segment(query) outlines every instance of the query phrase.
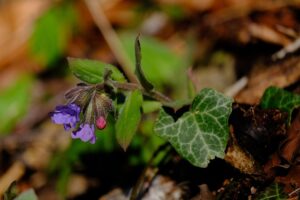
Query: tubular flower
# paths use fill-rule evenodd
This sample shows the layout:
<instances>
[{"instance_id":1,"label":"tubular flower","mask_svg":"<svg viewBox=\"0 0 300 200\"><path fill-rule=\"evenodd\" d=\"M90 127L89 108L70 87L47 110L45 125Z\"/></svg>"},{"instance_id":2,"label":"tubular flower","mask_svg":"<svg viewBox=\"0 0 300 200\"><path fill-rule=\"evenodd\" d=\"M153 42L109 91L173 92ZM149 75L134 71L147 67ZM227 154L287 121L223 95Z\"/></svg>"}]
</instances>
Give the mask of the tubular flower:
<instances>
[{"instance_id":1,"label":"tubular flower","mask_svg":"<svg viewBox=\"0 0 300 200\"><path fill-rule=\"evenodd\" d=\"M80 111L80 107L75 104L69 104L67 105L63 105L57 106L54 112L50 113L52 121L56 124L60 124L64 125L64 129L67 131L71 129L71 128L75 128L80 119L79 117Z\"/></svg>"},{"instance_id":2,"label":"tubular flower","mask_svg":"<svg viewBox=\"0 0 300 200\"><path fill-rule=\"evenodd\" d=\"M106 119L109 113L113 111L113 103L111 99L105 94L104 90L103 85L89 85L81 83L77 85L77 87L73 88L66 93L65 97L68 103L67 105L62 105L56 107L55 111L50 113L51 118L54 123L64 125L64 129L67 131L73 128L71 137L74 139L80 138L79 139L85 142L89 142L93 144L96 142L95 127L101 130L105 128L107 123Z\"/></svg>"},{"instance_id":3,"label":"tubular flower","mask_svg":"<svg viewBox=\"0 0 300 200\"><path fill-rule=\"evenodd\" d=\"M74 139L78 138L85 142L91 142L89 143L94 144L96 140L95 131L94 125L88 124L81 124L79 128L75 131L72 132L72 138Z\"/></svg>"},{"instance_id":4,"label":"tubular flower","mask_svg":"<svg viewBox=\"0 0 300 200\"><path fill-rule=\"evenodd\" d=\"M105 128L107 123L106 119L108 115L108 113L113 111L114 108L113 107L112 100L104 94L96 94L93 103L95 115L95 121L96 127L100 130L104 129Z\"/></svg>"}]
</instances>

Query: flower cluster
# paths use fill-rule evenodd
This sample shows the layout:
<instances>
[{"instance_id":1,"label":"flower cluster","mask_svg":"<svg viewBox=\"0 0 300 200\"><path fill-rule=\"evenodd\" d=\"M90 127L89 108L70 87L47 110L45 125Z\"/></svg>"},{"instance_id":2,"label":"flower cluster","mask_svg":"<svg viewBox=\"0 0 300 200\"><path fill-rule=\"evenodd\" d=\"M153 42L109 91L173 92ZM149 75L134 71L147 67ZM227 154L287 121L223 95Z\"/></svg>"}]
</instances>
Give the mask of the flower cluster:
<instances>
[{"instance_id":1,"label":"flower cluster","mask_svg":"<svg viewBox=\"0 0 300 200\"><path fill-rule=\"evenodd\" d=\"M73 130L71 135L73 139L79 138L81 140L85 142L89 142L93 144L96 142L95 125L98 129L103 130L106 126L106 120L108 113L113 111L112 100L103 93L101 87L85 85L86 84L81 84L67 92L65 96L68 101L67 105L61 105L56 107L54 111L50 113L51 118L54 123L63 125L66 131Z\"/></svg>"}]
</instances>

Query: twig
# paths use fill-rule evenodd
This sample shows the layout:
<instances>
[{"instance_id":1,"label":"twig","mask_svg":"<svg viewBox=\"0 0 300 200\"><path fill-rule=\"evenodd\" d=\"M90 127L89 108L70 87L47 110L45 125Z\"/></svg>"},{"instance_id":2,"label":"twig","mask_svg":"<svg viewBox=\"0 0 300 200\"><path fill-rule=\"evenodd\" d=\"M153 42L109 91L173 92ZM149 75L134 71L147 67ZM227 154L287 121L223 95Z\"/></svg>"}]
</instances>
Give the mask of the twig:
<instances>
[{"instance_id":1,"label":"twig","mask_svg":"<svg viewBox=\"0 0 300 200\"><path fill-rule=\"evenodd\" d=\"M155 90L153 90L149 92L146 91L146 95L147 95L159 101L164 104L164 103L169 105L170 101L171 103L172 101L170 98L163 94Z\"/></svg>"},{"instance_id":2,"label":"twig","mask_svg":"<svg viewBox=\"0 0 300 200\"><path fill-rule=\"evenodd\" d=\"M18 180L22 177L25 172L25 167L23 163L19 161L16 161L6 172L0 179L0 196L2 196L5 191L13 181Z\"/></svg>"},{"instance_id":3,"label":"twig","mask_svg":"<svg viewBox=\"0 0 300 200\"><path fill-rule=\"evenodd\" d=\"M272 58L273 60L280 59L284 58L287 54L293 53L298 50L299 50L300 46L300 38L297 39L293 42L292 43L287 45L280 50L274 54L273 53Z\"/></svg>"},{"instance_id":4,"label":"twig","mask_svg":"<svg viewBox=\"0 0 300 200\"><path fill-rule=\"evenodd\" d=\"M123 71L130 82L135 83L139 83L138 79L130 68L133 65L124 51L122 50L123 48L118 36L114 30L113 29L109 21L105 15L100 2L99 0L85 0L85 3L93 18L95 22L102 34L113 53L120 64Z\"/></svg>"},{"instance_id":5,"label":"twig","mask_svg":"<svg viewBox=\"0 0 300 200\"><path fill-rule=\"evenodd\" d=\"M143 94L156 100L159 101L164 104L169 105L169 104L172 100L168 97L161 93L155 90L149 91L149 92L144 89L140 84L132 83L120 83L116 81L111 80L107 80L106 82L107 84L112 86L118 89L125 90L140 90Z\"/></svg>"},{"instance_id":6,"label":"twig","mask_svg":"<svg viewBox=\"0 0 300 200\"><path fill-rule=\"evenodd\" d=\"M238 80L238 81L228 88L226 89L224 93L225 93L225 95L232 97L233 97L239 92L246 86L248 82L248 78L246 77L242 77L242 78Z\"/></svg>"},{"instance_id":7,"label":"twig","mask_svg":"<svg viewBox=\"0 0 300 200\"><path fill-rule=\"evenodd\" d=\"M295 194L300 192L300 188L298 188L287 195L290 197Z\"/></svg>"}]
</instances>

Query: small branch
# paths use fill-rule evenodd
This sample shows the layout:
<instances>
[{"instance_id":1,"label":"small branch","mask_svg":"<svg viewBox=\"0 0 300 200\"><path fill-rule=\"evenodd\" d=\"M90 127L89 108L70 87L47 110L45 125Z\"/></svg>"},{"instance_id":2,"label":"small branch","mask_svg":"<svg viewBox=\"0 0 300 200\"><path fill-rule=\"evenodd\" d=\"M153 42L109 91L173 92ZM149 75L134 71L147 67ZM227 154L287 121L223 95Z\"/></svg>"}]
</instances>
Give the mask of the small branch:
<instances>
[{"instance_id":1,"label":"small branch","mask_svg":"<svg viewBox=\"0 0 300 200\"><path fill-rule=\"evenodd\" d=\"M300 38L297 38L295 41L290 44L287 45L280 50L274 54L273 53L272 58L273 60L282 59L288 54L296 52L298 49L299 51L300 45Z\"/></svg>"},{"instance_id":2,"label":"small branch","mask_svg":"<svg viewBox=\"0 0 300 200\"><path fill-rule=\"evenodd\" d=\"M118 89L130 91L131 90L139 90L143 91L142 87L138 84L134 83L122 83L115 81L111 80L107 80L106 83L107 84Z\"/></svg>"},{"instance_id":3,"label":"small branch","mask_svg":"<svg viewBox=\"0 0 300 200\"><path fill-rule=\"evenodd\" d=\"M296 189L287 195L290 197L294 195L295 194L299 194L300 190L300 188L298 188Z\"/></svg>"},{"instance_id":4,"label":"small branch","mask_svg":"<svg viewBox=\"0 0 300 200\"><path fill-rule=\"evenodd\" d=\"M146 95L150 96L155 99L163 103L167 103L167 104L173 101L168 97L161 93L155 90L153 90L149 92L146 92Z\"/></svg>"},{"instance_id":5,"label":"small branch","mask_svg":"<svg viewBox=\"0 0 300 200\"><path fill-rule=\"evenodd\" d=\"M105 15L100 2L99 0L85 0L85 3L93 18L95 22L105 39L110 48L121 66L123 71L130 82L135 83L139 83L138 79L130 68L132 64L129 59L125 52L122 50L123 48L118 36L112 27L109 21Z\"/></svg>"},{"instance_id":6,"label":"small branch","mask_svg":"<svg viewBox=\"0 0 300 200\"><path fill-rule=\"evenodd\" d=\"M224 93L225 93L226 96L234 97L236 95L246 86L248 82L248 78L244 76L231 86L226 89Z\"/></svg>"}]
</instances>

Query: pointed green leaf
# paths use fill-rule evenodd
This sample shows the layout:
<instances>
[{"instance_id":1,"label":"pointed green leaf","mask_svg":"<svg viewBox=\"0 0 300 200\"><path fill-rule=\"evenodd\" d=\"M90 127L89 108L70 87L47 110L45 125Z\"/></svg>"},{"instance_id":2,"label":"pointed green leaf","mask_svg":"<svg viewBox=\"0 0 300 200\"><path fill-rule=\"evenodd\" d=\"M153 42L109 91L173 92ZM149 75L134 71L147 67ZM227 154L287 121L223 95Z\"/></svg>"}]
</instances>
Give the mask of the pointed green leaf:
<instances>
[{"instance_id":1,"label":"pointed green leaf","mask_svg":"<svg viewBox=\"0 0 300 200\"><path fill-rule=\"evenodd\" d=\"M38 200L38 198L33 189L29 189L29 190L22 192L19 196L14 199L16 200Z\"/></svg>"},{"instance_id":2,"label":"pointed green leaf","mask_svg":"<svg viewBox=\"0 0 300 200\"><path fill-rule=\"evenodd\" d=\"M68 58L69 65L71 70L76 77L82 81L86 82L87 83L94 84L103 82L104 75L105 71L105 69L111 70L112 72L111 77L112 79L117 81L124 82L125 80L124 76L123 75L115 66L108 64L104 63L100 61L85 59L72 58Z\"/></svg>"},{"instance_id":3,"label":"pointed green leaf","mask_svg":"<svg viewBox=\"0 0 300 200\"><path fill-rule=\"evenodd\" d=\"M186 70L185 68L186 64L184 59L181 59L185 56L179 56L175 53L166 45L162 42L152 37L147 36L143 36L142 41L142 47L141 51L142 59L140 64L143 68L143 72L146 76L147 79L154 87L161 88L165 85L169 85L176 86L176 90L185 84L186 75L184 75ZM123 46L129 57L131 62L134 63L136 59L134 52L134 45L132 44L136 37L136 33L127 33L129 32L120 34L120 36ZM134 71L134 65L130 66Z\"/></svg>"},{"instance_id":4,"label":"pointed green leaf","mask_svg":"<svg viewBox=\"0 0 300 200\"><path fill-rule=\"evenodd\" d=\"M141 57L142 59L141 52L141 47L139 39L139 36L138 36L135 41L135 61L136 67L135 71L140 81L142 86L143 86L146 91L151 91L153 89L153 85L147 80L143 72L141 64Z\"/></svg>"},{"instance_id":5,"label":"pointed green leaf","mask_svg":"<svg viewBox=\"0 0 300 200\"><path fill-rule=\"evenodd\" d=\"M143 101L141 92L137 90L129 92L129 93L126 98L125 102L121 107L120 109L118 118L116 122L116 137L118 142L124 150L126 150L130 143L132 139L132 138L136 131L141 118L141 109L142 103Z\"/></svg>"},{"instance_id":6,"label":"pointed green leaf","mask_svg":"<svg viewBox=\"0 0 300 200\"><path fill-rule=\"evenodd\" d=\"M277 183L273 183L262 192L254 199L259 200L284 200L288 199L288 195L287 195L283 192L283 188L278 184Z\"/></svg>"},{"instance_id":7,"label":"pointed green leaf","mask_svg":"<svg viewBox=\"0 0 300 200\"><path fill-rule=\"evenodd\" d=\"M260 103L261 107L265 109L272 108L276 108L289 113L289 121L290 123L291 116L294 109L300 106L300 95L295 94L284 90L284 89L273 87L269 87L265 91Z\"/></svg>"},{"instance_id":8,"label":"pointed green leaf","mask_svg":"<svg viewBox=\"0 0 300 200\"><path fill-rule=\"evenodd\" d=\"M186 113L175 122L173 118L163 110L161 110L154 129L157 134L170 142L180 155L196 166L206 168L210 160L216 157L223 158L225 153L224 152L227 144L229 128L228 127L228 119L232 109L232 99L212 89L204 89L194 98L190 111Z\"/></svg>"}]
</instances>

